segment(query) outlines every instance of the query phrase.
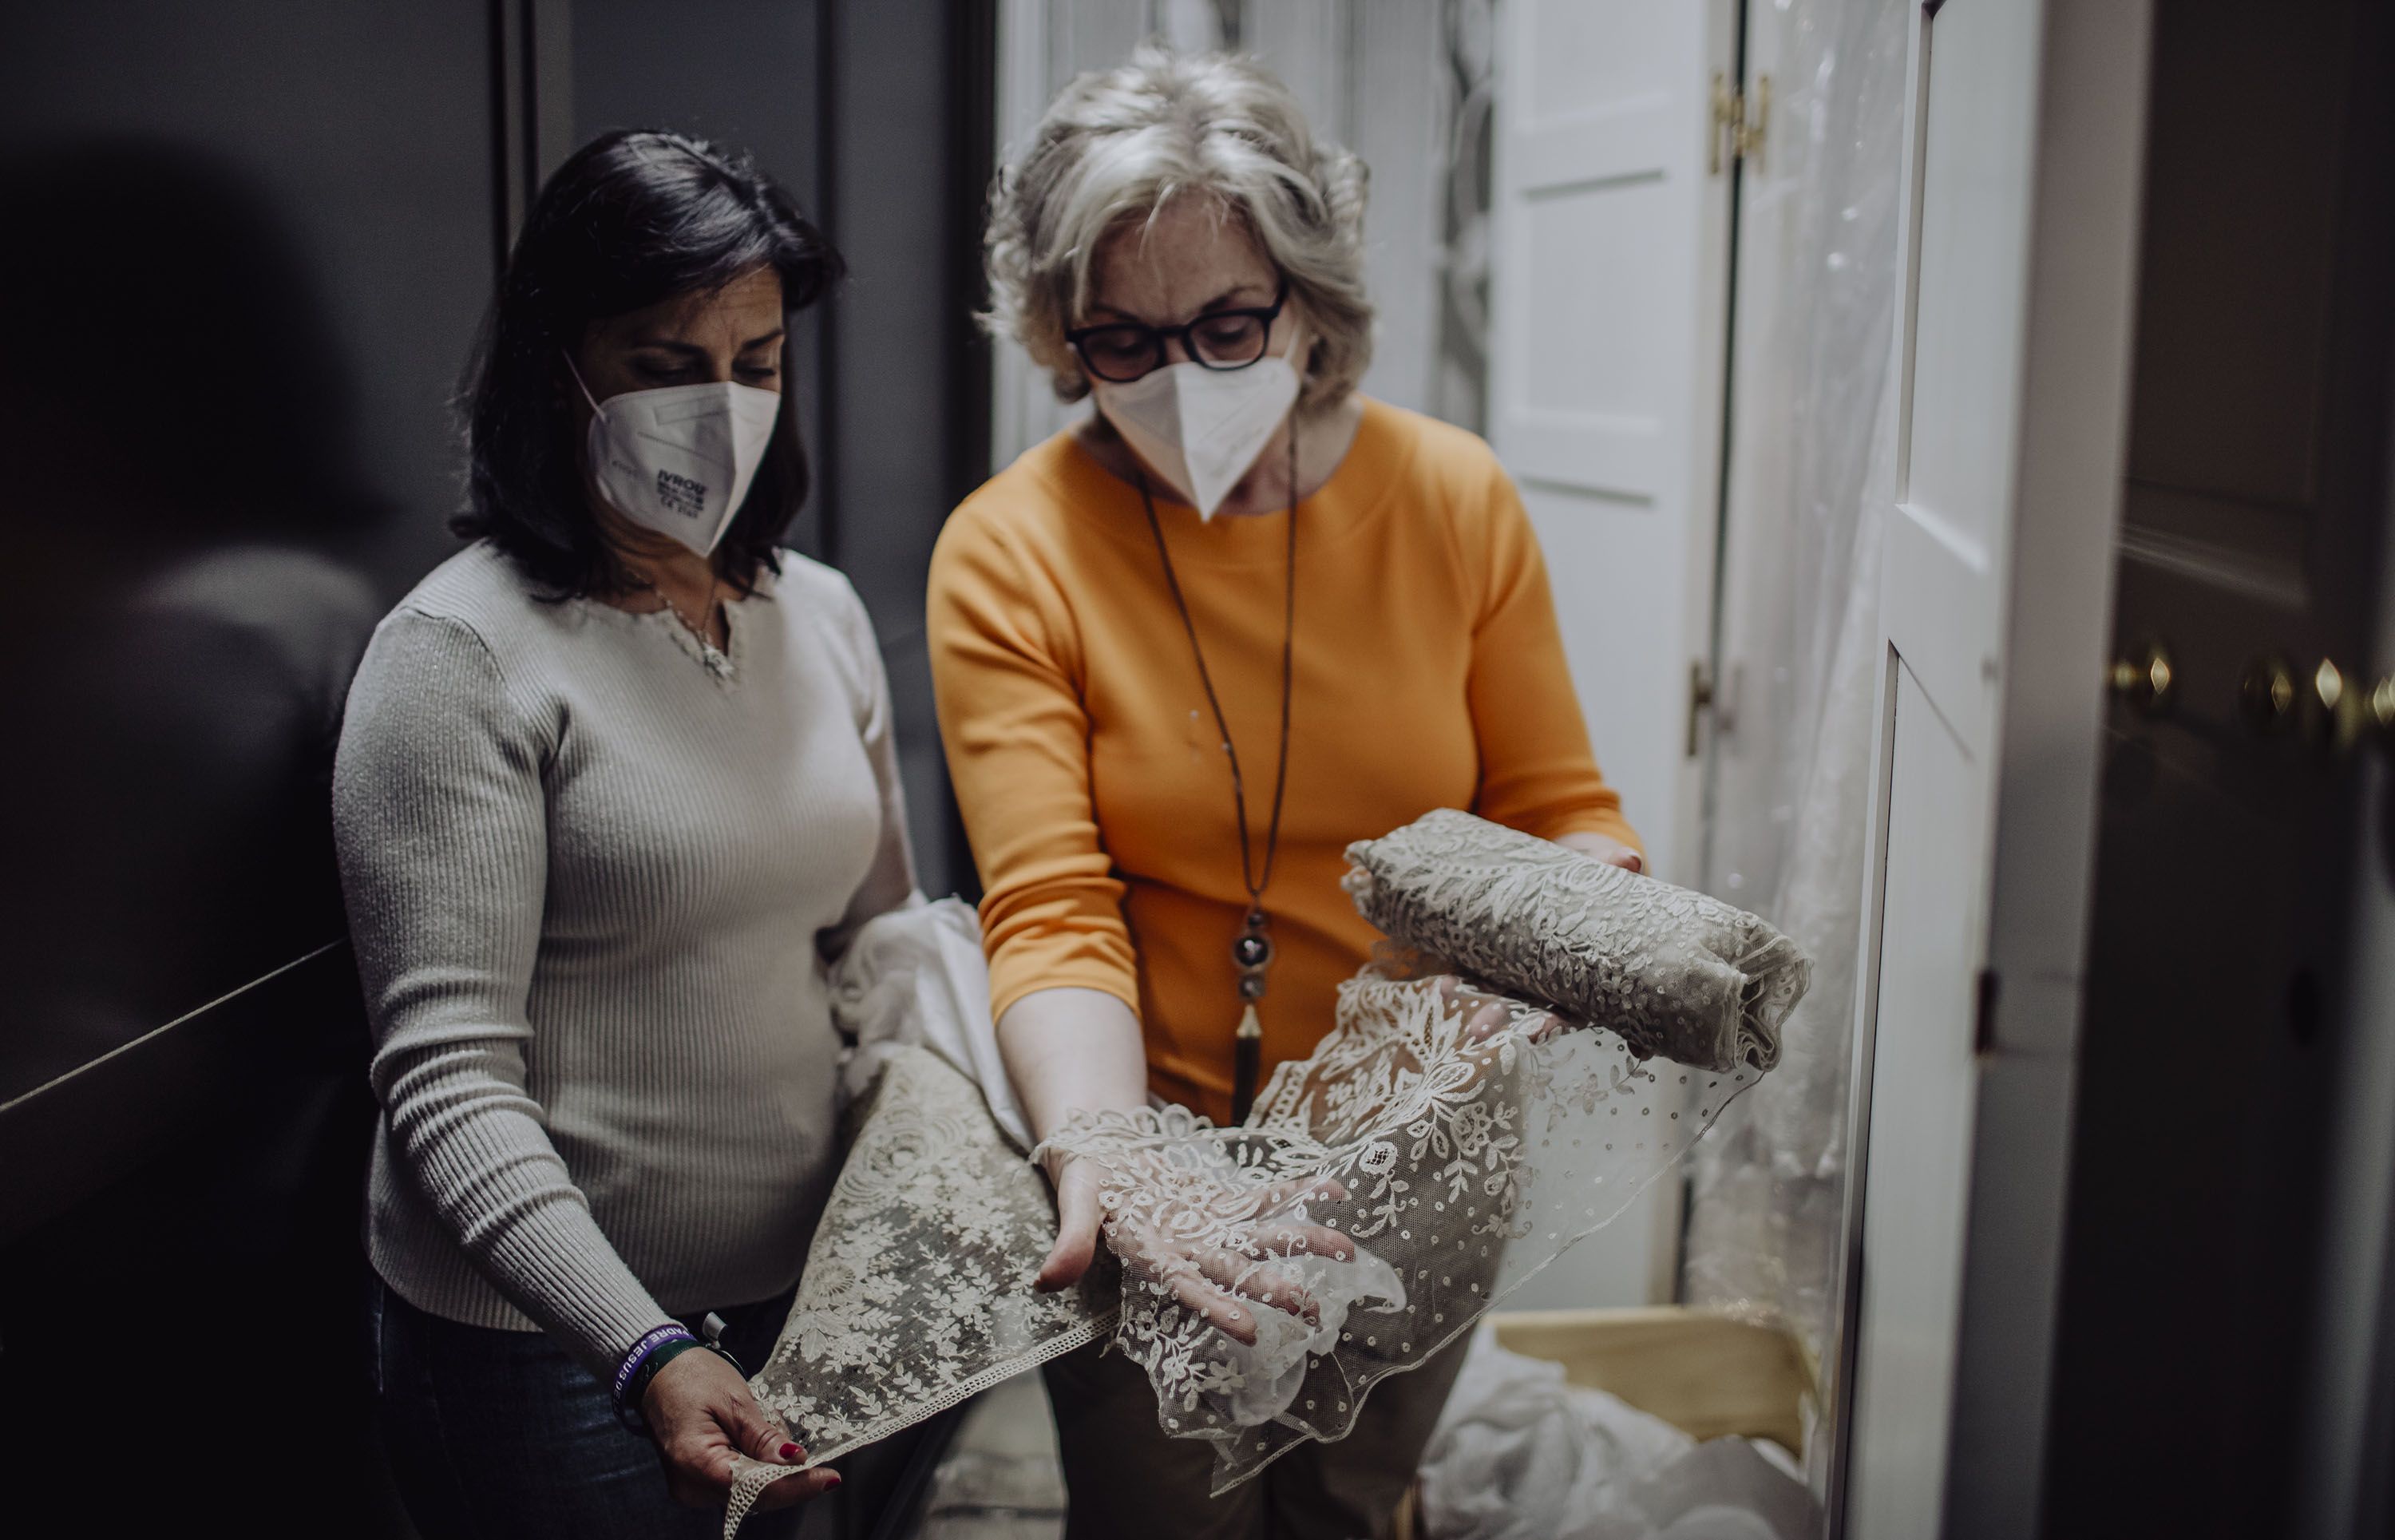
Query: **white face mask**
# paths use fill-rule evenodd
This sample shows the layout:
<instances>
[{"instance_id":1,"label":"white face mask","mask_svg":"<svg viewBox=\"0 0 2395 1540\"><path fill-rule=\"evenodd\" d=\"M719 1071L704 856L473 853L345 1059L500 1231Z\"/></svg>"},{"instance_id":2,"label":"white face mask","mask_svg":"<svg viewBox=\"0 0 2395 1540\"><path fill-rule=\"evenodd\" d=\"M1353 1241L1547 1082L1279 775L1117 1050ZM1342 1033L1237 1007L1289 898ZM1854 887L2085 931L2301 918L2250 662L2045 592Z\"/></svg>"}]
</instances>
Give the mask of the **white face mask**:
<instances>
[{"instance_id":1,"label":"white face mask","mask_svg":"<svg viewBox=\"0 0 2395 1540\"><path fill-rule=\"evenodd\" d=\"M566 363L595 413L589 429L588 456L592 478L608 505L636 524L669 537L702 557L712 553L748 491L778 420L779 393L728 381L628 392L599 404L589 393L569 356Z\"/></svg>"},{"instance_id":2,"label":"white face mask","mask_svg":"<svg viewBox=\"0 0 2395 1540\"><path fill-rule=\"evenodd\" d=\"M1191 361L1158 368L1131 383L1092 380L1096 404L1144 462L1209 520L1229 491L1250 469L1298 398L1302 383L1290 359L1298 354L1294 339L1288 356L1267 357L1239 369L1216 371Z\"/></svg>"}]
</instances>

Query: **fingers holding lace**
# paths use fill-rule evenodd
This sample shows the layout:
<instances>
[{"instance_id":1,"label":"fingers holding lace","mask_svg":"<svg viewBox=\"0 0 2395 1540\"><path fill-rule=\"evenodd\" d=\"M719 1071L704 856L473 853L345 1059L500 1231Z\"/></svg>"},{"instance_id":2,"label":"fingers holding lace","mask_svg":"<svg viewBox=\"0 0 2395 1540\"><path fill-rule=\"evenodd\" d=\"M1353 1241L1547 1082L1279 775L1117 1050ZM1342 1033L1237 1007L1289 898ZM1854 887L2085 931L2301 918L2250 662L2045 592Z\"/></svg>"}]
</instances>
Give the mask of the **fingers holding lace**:
<instances>
[{"instance_id":1,"label":"fingers holding lace","mask_svg":"<svg viewBox=\"0 0 2395 1540\"><path fill-rule=\"evenodd\" d=\"M1255 1317L1227 1292L1204 1278L1192 1266L1158 1280L1172 1297L1207 1325L1245 1345L1253 1346L1259 1337Z\"/></svg>"},{"instance_id":2,"label":"fingers holding lace","mask_svg":"<svg viewBox=\"0 0 2395 1540\"><path fill-rule=\"evenodd\" d=\"M1055 1241L1033 1281L1036 1290L1052 1293L1073 1285L1085 1275L1095 1255L1103 1215L1100 1173L1089 1161L1065 1159L1053 1175L1059 1214Z\"/></svg>"},{"instance_id":3,"label":"fingers holding lace","mask_svg":"<svg viewBox=\"0 0 2395 1540\"><path fill-rule=\"evenodd\" d=\"M1262 1223L1250 1228L1245 1238L1251 1256L1275 1257L1307 1255L1341 1261L1352 1260L1356 1252L1353 1241L1339 1231L1317 1225L1285 1221Z\"/></svg>"},{"instance_id":4,"label":"fingers holding lace","mask_svg":"<svg viewBox=\"0 0 2395 1540\"><path fill-rule=\"evenodd\" d=\"M1193 1255L1191 1244L1169 1240L1151 1226L1119 1218L1106 1226L1106 1241L1128 1272L1166 1291L1176 1302L1210 1326L1244 1344L1253 1345L1257 1336L1255 1321L1250 1311L1218 1281L1207 1277Z\"/></svg>"},{"instance_id":5,"label":"fingers holding lace","mask_svg":"<svg viewBox=\"0 0 2395 1540\"><path fill-rule=\"evenodd\" d=\"M1522 1042L1542 1042L1562 1029L1564 1022L1553 1013L1512 998L1477 989L1450 975L1437 978L1436 986L1442 1001L1463 1017L1463 1041L1475 1044L1486 1043L1511 1028Z\"/></svg>"},{"instance_id":6,"label":"fingers holding lace","mask_svg":"<svg viewBox=\"0 0 2395 1540\"><path fill-rule=\"evenodd\" d=\"M1314 1198L1337 1202L1347 1197L1346 1188L1334 1177L1324 1175L1311 1178L1287 1180L1263 1188L1257 1199L1258 1214L1273 1214Z\"/></svg>"},{"instance_id":7,"label":"fingers holding lace","mask_svg":"<svg viewBox=\"0 0 2395 1540\"><path fill-rule=\"evenodd\" d=\"M1201 1275L1227 1294L1299 1318L1313 1325L1319 1322L1319 1308L1302 1279L1285 1264L1259 1260L1222 1245L1193 1248L1189 1255Z\"/></svg>"},{"instance_id":8,"label":"fingers holding lace","mask_svg":"<svg viewBox=\"0 0 2395 1540\"><path fill-rule=\"evenodd\" d=\"M1285 1259L1310 1253L1344 1260L1353 1255L1353 1243L1320 1227L1276 1226L1269 1239L1254 1235L1228 1237L1239 1245L1167 1236L1151 1225L1123 1218L1107 1227L1107 1241L1131 1273L1167 1290L1178 1303L1232 1338L1251 1345L1257 1337L1253 1308L1276 1309L1314 1324L1319 1321L1319 1308L1303 1278Z\"/></svg>"},{"instance_id":9,"label":"fingers holding lace","mask_svg":"<svg viewBox=\"0 0 2395 1540\"><path fill-rule=\"evenodd\" d=\"M661 1371L644 1393L642 1410L674 1495L687 1507L722 1507L749 1461L782 1467L799 1466L806 1456L786 1429L763 1412L738 1371L711 1352L693 1351L681 1354ZM827 1468L800 1472L774 1482L757 1501L760 1508L780 1507L805 1501L839 1485L840 1474Z\"/></svg>"}]
</instances>

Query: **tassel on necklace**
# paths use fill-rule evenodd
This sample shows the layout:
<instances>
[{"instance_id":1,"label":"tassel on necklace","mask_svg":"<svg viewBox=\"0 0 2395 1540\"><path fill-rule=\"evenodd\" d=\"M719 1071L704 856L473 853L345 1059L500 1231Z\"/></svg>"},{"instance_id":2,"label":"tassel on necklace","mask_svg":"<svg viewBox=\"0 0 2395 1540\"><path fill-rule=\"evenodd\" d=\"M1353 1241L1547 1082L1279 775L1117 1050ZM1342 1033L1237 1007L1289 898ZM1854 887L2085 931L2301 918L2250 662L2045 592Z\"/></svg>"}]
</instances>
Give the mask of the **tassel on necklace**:
<instances>
[{"instance_id":1,"label":"tassel on necklace","mask_svg":"<svg viewBox=\"0 0 2395 1540\"><path fill-rule=\"evenodd\" d=\"M1246 1004L1235 1039L1235 1079L1231 1121L1236 1124L1244 1124L1252 1108L1260 1073L1262 1030L1256 1004L1251 1000Z\"/></svg>"}]
</instances>

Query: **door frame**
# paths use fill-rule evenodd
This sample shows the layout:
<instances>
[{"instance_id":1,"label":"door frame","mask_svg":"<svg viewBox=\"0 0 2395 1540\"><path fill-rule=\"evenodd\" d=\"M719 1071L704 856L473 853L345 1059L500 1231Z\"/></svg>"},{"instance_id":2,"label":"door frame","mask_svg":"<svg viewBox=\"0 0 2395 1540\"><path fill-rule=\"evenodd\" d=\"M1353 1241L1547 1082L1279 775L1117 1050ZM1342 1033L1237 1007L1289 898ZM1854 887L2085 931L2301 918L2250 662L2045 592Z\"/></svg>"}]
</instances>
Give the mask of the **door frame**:
<instances>
[{"instance_id":1,"label":"door frame","mask_svg":"<svg viewBox=\"0 0 2395 1540\"><path fill-rule=\"evenodd\" d=\"M2009 546L2003 657L1986 660L1995 690L1992 853L1977 1039L1978 1069L1942 1529L1947 1535L2030 1535L2037 1531L2093 858L2114 556L2125 454L2151 0L2044 0L2041 28ZM1845 1208L1830 1533L1843 1533L1848 1505L1856 1364L1865 1256L1861 1255L1886 863L1880 837L1889 801L1897 656L1891 650L1883 674L1873 748L1874 779L1848 1116L1850 1171ZM1901 261L1892 408L1910 417L1929 40L1939 0L1922 0L1909 48ZM1910 479L1900 457L1898 500Z\"/></svg>"}]
</instances>

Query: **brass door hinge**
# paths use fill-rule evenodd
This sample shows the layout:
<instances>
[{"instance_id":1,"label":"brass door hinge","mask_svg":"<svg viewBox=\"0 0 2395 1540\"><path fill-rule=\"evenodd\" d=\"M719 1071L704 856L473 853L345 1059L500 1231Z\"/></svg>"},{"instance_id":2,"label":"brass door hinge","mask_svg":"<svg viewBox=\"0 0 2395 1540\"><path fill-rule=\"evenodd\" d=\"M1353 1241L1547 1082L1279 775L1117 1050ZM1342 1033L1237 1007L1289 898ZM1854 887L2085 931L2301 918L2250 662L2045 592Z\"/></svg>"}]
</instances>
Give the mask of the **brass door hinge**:
<instances>
[{"instance_id":1,"label":"brass door hinge","mask_svg":"<svg viewBox=\"0 0 2395 1540\"><path fill-rule=\"evenodd\" d=\"M1746 93L1732 90L1725 74L1716 71L1712 79L1712 122L1708 149L1708 174L1719 175L1728 161L1751 160L1758 171L1762 170L1770 104L1771 85L1768 73L1757 76L1751 101Z\"/></svg>"}]
</instances>

